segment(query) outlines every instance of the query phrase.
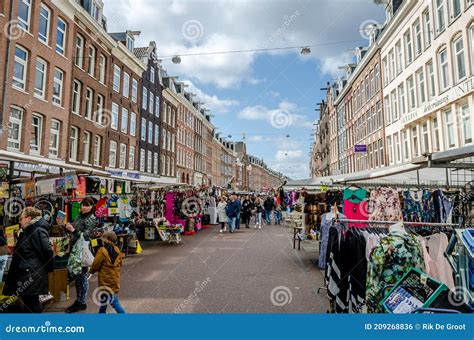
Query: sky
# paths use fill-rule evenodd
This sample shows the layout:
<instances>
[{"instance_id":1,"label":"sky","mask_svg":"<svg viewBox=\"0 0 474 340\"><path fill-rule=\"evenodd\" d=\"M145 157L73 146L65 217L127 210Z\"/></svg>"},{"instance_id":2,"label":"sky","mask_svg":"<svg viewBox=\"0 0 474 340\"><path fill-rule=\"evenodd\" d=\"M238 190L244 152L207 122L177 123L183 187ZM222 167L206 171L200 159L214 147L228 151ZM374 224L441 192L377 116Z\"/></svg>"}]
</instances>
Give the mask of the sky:
<instances>
[{"instance_id":1,"label":"sky","mask_svg":"<svg viewBox=\"0 0 474 340\"><path fill-rule=\"evenodd\" d=\"M384 8L370 0L240 0L236 1L166 0L103 0L109 32L132 30L142 32L136 41L135 47L148 46L149 41L155 41L162 64L169 74L188 84L187 90L196 94L211 112L211 120L221 135L233 141L246 141L247 153L263 159L269 167L294 179L309 178L309 158L313 124L317 121L319 114L315 109L326 93L321 89L342 74L339 67L353 61L353 52L356 47L369 44L363 29L372 24L384 24ZM294 47L310 46L310 55L302 55L299 48L239 53L226 53L210 55L186 55L204 53ZM171 56L181 55L181 64L172 64Z\"/></svg>"}]
</instances>

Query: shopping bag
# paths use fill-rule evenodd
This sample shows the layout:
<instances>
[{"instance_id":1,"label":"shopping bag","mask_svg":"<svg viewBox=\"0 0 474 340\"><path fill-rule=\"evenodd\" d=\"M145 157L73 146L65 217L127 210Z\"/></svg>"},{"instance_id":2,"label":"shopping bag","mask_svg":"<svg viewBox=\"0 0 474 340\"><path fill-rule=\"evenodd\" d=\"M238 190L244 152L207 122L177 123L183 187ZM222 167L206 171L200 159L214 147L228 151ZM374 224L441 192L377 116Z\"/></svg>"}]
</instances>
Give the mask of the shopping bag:
<instances>
[{"instance_id":1,"label":"shopping bag","mask_svg":"<svg viewBox=\"0 0 474 340\"><path fill-rule=\"evenodd\" d=\"M68 260L67 268L72 277L80 274L82 270L83 247L83 243L84 239L82 233L80 237L78 240L77 240L72 249Z\"/></svg>"},{"instance_id":2,"label":"shopping bag","mask_svg":"<svg viewBox=\"0 0 474 340\"><path fill-rule=\"evenodd\" d=\"M90 267L92 264L94 260L94 256L91 251L90 248L89 243L91 242L85 241L83 238L83 242L82 261L82 266L85 267Z\"/></svg>"}]
</instances>

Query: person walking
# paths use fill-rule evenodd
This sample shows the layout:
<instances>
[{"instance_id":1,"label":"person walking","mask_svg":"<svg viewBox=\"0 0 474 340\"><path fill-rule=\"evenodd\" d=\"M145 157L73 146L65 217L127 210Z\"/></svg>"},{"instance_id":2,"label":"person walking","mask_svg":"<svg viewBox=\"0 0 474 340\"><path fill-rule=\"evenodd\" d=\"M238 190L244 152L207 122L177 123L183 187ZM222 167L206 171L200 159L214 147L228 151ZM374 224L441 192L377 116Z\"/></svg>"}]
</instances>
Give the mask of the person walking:
<instances>
[{"instance_id":1,"label":"person walking","mask_svg":"<svg viewBox=\"0 0 474 340\"><path fill-rule=\"evenodd\" d=\"M264 209L263 208L263 203L260 197L257 197L255 201L255 228L261 229L262 221L262 213Z\"/></svg>"},{"instance_id":2,"label":"person walking","mask_svg":"<svg viewBox=\"0 0 474 340\"><path fill-rule=\"evenodd\" d=\"M96 219L94 215L95 208L93 198L84 198L81 203L81 209L80 214L72 224L68 223L65 228L71 233L71 249L79 239L81 235L81 233L86 241L90 241L91 235L96 227ZM74 303L66 309L66 313L73 313L87 309L86 300L87 302L87 295L89 287L88 274L88 267L83 267L81 273L74 278L76 289L76 295L77 297Z\"/></svg>"},{"instance_id":3,"label":"person walking","mask_svg":"<svg viewBox=\"0 0 474 340\"><path fill-rule=\"evenodd\" d=\"M221 226L220 233L222 233L226 231L226 223L228 219L226 213L226 208L227 204L224 198L225 197L220 197L219 202L217 206L217 210L219 222Z\"/></svg>"},{"instance_id":4,"label":"person walking","mask_svg":"<svg viewBox=\"0 0 474 340\"><path fill-rule=\"evenodd\" d=\"M275 223L276 225L280 225L282 220L282 206L277 204L275 210Z\"/></svg>"},{"instance_id":5,"label":"person walking","mask_svg":"<svg viewBox=\"0 0 474 340\"><path fill-rule=\"evenodd\" d=\"M230 233L234 233L236 226L237 215L239 214L239 205L236 200L236 196L231 194L230 199L230 200L227 204L226 209L226 213L228 218L228 222L230 230Z\"/></svg>"},{"instance_id":6,"label":"person walking","mask_svg":"<svg viewBox=\"0 0 474 340\"><path fill-rule=\"evenodd\" d=\"M116 245L117 243L117 237L115 233L111 231L108 231L103 233L102 237L103 245L98 251L91 266L90 271L91 274L98 273L99 299L101 305L100 306L99 313L106 313L107 307L109 304L114 308L116 312L120 314L125 312L120 302L118 295L120 288L120 271L122 266L124 255Z\"/></svg>"},{"instance_id":7,"label":"person walking","mask_svg":"<svg viewBox=\"0 0 474 340\"><path fill-rule=\"evenodd\" d=\"M239 196L235 195L237 204L238 204L238 212L236 220L236 229L240 229L241 221L241 219L242 203Z\"/></svg>"},{"instance_id":8,"label":"person walking","mask_svg":"<svg viewBox=\"0 0 474 340\"><path fill-rule=\"evenodd\" d=\"M265 215L265 219L267 224L270 225L271 223L271 216L272 212L275 207L275 203L273 197L269 196L268 196L264 203Z\"/></svg>"},{"instance_id":9,"label":"person walking","mask_svg":"<svg viewBox=\"0 0 474 340\"><path fill-rule=\"evenodd\" d=\"M250 228L250 220L253 207L253 204L249 196L246 196L244 200L242 202L242 220L245 225L246 228Z\"/></svg>"},{"instance_id":10,"label":"person walking","mask_svg":"<svg viewBox=\"0 0 474 340\"><path fill-rule=\"evenodd\" d=\"M23 304L22 312L27 313L42 313L42 306L39 299L39 295L47 295L49 291L48 272L54 271L54 256L52 247L49 241L49 225L42 217L42 212L34 207L26 207L21 213L19 219L21 230L17 243L13 252L11 265L6 280L3 294L7 296L18 296Z\"/></svg>"}]
</instances>

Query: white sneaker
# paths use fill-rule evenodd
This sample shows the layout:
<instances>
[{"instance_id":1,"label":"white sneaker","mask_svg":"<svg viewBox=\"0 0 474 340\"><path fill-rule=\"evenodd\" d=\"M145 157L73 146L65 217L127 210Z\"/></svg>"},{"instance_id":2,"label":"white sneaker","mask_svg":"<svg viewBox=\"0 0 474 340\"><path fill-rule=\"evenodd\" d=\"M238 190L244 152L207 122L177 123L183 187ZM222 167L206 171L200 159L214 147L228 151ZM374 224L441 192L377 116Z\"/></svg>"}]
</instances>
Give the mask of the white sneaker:
<instances>
[{"instance_id":1,"label":"white sneaker","mask_svg":"<svg viewBox=\"0 0 474 340\"><path fill-rule=\"evenodd\" d=\"M221 228L220 233L223 233L223 230Z\"/></svg>"},{"instance_id":2,"label":"white sneaker","mask_svg":"<svg viewBox=\"0 0 474 340\"><path fill-rule=\"evenodd\" d=\"M258 229L262 229L260 225L258 228Z\"/></svg>"},{"instance_id":3,"label":"white sneaker","mask_svg":"<svg viewBox=\"0 0 474 340\"><path fill-rule=\"evenodd\" d=\"M257 225L255 225L254 228L257 229Z\"/></svg>"}]
</instances>

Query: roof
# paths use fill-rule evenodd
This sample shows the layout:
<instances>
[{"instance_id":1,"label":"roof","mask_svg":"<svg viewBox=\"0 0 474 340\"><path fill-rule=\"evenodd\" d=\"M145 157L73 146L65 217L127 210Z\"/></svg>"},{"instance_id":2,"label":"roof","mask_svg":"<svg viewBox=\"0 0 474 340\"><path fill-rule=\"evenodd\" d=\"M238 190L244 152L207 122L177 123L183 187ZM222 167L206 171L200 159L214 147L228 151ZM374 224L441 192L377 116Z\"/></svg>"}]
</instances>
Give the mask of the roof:
<instances>
[{"instance_id":1,"label":"roof","mask_svg":"<svg viewBox=\"0 0 474 340\"><path fill-rule=\"evenodd\" d=\"M133 50L135 56L140 59L147 58L149 53L149 47L137 47L139 48L134 48L134 52Z\"/></svg>"},{"instance_id":2,"label":"roof","mask_svg":"<svg viewBox=\"0 0 474 340\"><path fill-rule=\"evenodd\" d=\"M109 34L114 40L124 42L122 41L126 41L127 35L127 33L125 32L121 32L117 33L109 33Z\"/></svg>"}]
</instances>

